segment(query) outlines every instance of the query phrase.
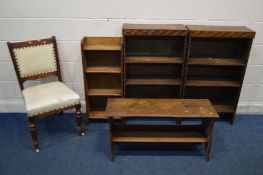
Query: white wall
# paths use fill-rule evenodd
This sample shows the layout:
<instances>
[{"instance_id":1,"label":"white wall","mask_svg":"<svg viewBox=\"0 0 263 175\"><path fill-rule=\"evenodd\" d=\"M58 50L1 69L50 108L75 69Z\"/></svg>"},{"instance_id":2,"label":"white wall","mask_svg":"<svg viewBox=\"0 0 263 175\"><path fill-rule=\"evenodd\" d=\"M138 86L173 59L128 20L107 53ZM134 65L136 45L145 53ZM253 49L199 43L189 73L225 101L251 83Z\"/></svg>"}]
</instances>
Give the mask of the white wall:
<instances>
[{"instance_id":1,"label":"white wall","mask_svg":"<svg viewBox=\"0 0 263 175\"><path fill-rule=\"evenodd\" d=\"M263 4L263 0L174 0L43 0L0 0L0 112L22 112L25 110L23 101L8 51L6 44L7 41L17 41L49 37L53 35L57 37L63 77L64 81L81 95L83 100L83 89L80 48L80 40L84 35L93 36L120 36L122 23L168 23L222 25L245 25L253 29L257 32L253 45L251 54L239 105L239 113L263 113L263 53L263 15L262 10Z\"/></svg>"}]
</instances>

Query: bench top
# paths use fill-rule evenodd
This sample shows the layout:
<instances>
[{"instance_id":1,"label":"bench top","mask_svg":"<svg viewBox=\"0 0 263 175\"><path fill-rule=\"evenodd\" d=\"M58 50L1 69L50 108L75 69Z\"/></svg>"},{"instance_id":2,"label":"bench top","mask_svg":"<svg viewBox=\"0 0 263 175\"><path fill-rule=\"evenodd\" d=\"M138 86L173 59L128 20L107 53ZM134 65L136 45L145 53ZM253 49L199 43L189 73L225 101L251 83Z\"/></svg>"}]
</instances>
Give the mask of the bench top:
<instances>
[{"instance_id":1,"label":"bench top","mask_svg":"<svg viewBox=\"0 0 263 175\"><path fill-rule=\"evenodd\" d=\"M132 98L110 98L107 102L106 113L106 117L118 117L116 118L125 117L170 117L191 118L219 118L218 114L211 103L208 99L154 99Z\"/></svg>"}]
</instances>

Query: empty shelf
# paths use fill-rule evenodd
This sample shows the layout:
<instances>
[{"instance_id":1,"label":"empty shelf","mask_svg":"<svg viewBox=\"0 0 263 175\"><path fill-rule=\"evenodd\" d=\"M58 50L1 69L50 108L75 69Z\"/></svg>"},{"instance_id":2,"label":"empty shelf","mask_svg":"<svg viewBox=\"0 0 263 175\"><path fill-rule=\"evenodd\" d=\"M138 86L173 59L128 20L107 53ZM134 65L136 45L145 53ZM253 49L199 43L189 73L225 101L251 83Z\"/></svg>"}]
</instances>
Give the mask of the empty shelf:
<instances>
[{"instance_id":1,"label":"empty shelf","mask_svg":"<svg viewBox=\"0 0 263 175\"><path fill-rule=\"evenodd\" d=\"M88 45L84 46L83 50L92 50L97 51L95 50L102 51L120 51L121 49L121 45Z\"/></svg>"},{"instance_id":2,"label":"empty shelf","mask_svg":"<svg viewBox=\"0 0 263 175\"><path fill-rule=\"evenodd\" d=\"M186 85L187 86L193 86L214 87L240 87L240 86L239 82L235 81L218 81L202 80L187 80Z\"/></svg>"},{"instance_id":3,"label":"empty shelf","mask_svg":"<svg viewBox=\"0 0 263 175\"><path fill-rule=\"evenodd\" d=\"M190 58L188 62L189 65L210 65L227 66L243 66L246 64L242 61L244 60L239 59L235 59L221 58Z\"/></svg>"},{"instance_id":4,"label":"empty shelf","mask_svg":"<svg viewBox=\"0 0 263 175\"><path fill-rule=\"evenodd\" d=\"M176 127L169 125L160 125L162 126L154 125L127 125L125 126L113 126L112 139L113 142L187 142L194 143L207 142L208 140L206 136L205 135L204 131L201 130L199 126L190 126L184 125L177 127Z\"/></svg>"},{"instance_id":5,"label":"empty shelf","mask_svg":"<svg viewBox=\"0 0 263 175\"><path fill-rule=\"evenodd\" d=\"M180 80L176 79L127 79L126 81L126 85L180 85Z\"/></svg>"},{"instance_id":6,"label":"empty shelf","mask_svg":"<svg viewBox=\"0 0 263 175\"><path fill-rule=\"evenodd\" d=\"M89 89L87 93L88 96L121 96L121 90L119 89Z\"/></svg>"},{"instance_id":7,"label":"empty shelf","mask_svg":"<svg viewBox=\"0 0 263 175\"><path fill-rule=\"evenodd\" d=\"M127 57L126 59L126 63L176 63L178 64L183 63L183 59L179 57Z\"/></svg>"},{"instance_id":8,"label":"empty shelf","mask_svg":"<svg viewBox=\"0 0 263 175\"><path fill-rule=\"evenodd\" d=\"M88 73L114 73L116 74L121 73L121 68L119 67L88 67L85 72Z\"/></svg>"},{"instance_id":9,"label":"empty shelf","mask_svg":"<svg viewBox=\"0 0 263 175\"><path fill-rule=\"evenodd\" d=\"M89 114L89 118L92 119L106 119L105 115L105 111L90 111Z\"/></svg>"},{"instance_id":10,"label":"empty shelf","mask_svg":"<svg viewBox=\"0 0 263 175\"><path fill-rule=\"evenodd\" d=\"M233 107L230 105L214 105L215 110L219 113L234 113Z\"/></svg>"}]
</instances>

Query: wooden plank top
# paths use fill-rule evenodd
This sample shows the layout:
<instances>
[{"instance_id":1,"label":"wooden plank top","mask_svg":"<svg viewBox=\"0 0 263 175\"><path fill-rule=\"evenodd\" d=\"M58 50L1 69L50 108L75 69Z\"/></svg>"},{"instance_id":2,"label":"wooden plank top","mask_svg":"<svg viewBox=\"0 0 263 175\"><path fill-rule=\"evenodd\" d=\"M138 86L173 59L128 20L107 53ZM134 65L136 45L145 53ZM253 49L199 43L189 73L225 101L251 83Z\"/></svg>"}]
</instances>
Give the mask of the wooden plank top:
<instances>
[{"instance_id":1,"label":"wooden plank top","mask_svg":"<svg viewBox=\"0 0 263 175\"><path fill-rule=\"evenodd\" d=\"M184 25L180 24L129 24L125 23L127 24L123 24L123 27L122 31L123 35L138 36L161 36L186 36L187 34L187 29Z\"/></svg>"},{"instance_id":2,"label":"wooden plank top","mask_svg":"<svg viewBox=\"0 0 263 175\"><path fill-rule=\"evenodd\" d=\"M219 118L219 117L212 104L208 99L147 99L139 98L141 99L135 98L110 98L107 102L106 113L106 117L164 117L169 117L192 118Z\"/></svg>"},{"instance_id":3,"label":"wooden plank top","mask_svg":"<svg viewBox=\"0 0 263 175\"><path fill-rule=\"evenodd\" d=\"M254 38L255 36L255 31L254 31L249 28L245 26L217 26L199 25L186 25L186 26L191 33L191 36L194 37L217 37L236 38Z\"/></svg>"}]
</instances>

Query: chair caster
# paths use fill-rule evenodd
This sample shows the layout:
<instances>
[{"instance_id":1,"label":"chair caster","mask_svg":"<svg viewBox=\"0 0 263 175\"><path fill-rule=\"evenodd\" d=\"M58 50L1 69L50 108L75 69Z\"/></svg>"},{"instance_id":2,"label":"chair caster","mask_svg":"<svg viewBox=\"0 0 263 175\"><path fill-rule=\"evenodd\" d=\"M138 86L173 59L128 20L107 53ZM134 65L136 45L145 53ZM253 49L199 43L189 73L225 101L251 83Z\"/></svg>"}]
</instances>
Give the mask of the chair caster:
<instances>
[{"instance_id":1,"label":"chair caster","mask_svg":"<svg viewBox=\"0 0 263 175\"><path fill-rule=\"evenodd\" d=\"M41 150L37 149L34 151L38 154L40 151Z\"/></svg>"},{"instance_id":2,"label":"chair caster","mask_svg":"<svg viewBox=\"0 0 263 175\"><path fill-rule=\"evenodd\" d=\"M85 133L83 132L79 135L81 136L85 136Z\"/></svg>"}]
</instances>

